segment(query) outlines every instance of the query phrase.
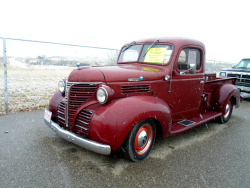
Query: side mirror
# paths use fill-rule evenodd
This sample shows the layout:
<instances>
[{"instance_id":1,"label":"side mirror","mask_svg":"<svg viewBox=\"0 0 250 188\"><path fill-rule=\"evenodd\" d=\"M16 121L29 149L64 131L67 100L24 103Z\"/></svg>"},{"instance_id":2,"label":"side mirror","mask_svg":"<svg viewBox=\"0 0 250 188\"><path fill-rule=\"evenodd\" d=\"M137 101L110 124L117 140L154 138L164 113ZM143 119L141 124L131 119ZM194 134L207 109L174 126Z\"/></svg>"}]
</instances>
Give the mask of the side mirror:
<instances>
[{"instance_id":1,"label":"side mirror","mask_svg":"<svg viewBox=\"0 0 250 188\"><path fill-rule=\"evenodd\" d=\"M186 72L188 72L192 74L196 73L196 64L189 64L190 68L184 71L185 72L180 72L180 75L185 75Z\"/></svg>"},{"instance_id":2,"label":"side mirror","mask_svg":"<svg viewBox=\"0 0 250 188\"><path fill-rule=\"evenodd\" d=\"M194 74L196 71L196 64L190 64L189 73L190 73Z\"/></svg>"},{"instance_id":3,"label":"side mirror","mask_svg":"<svg viewBox=\"0 0 250 188\"><path fill-rule=\"evenodd\" d=\"M234 65L232 65L232 68L235 69L237 67Z\"/></svg>"}]
</instances>

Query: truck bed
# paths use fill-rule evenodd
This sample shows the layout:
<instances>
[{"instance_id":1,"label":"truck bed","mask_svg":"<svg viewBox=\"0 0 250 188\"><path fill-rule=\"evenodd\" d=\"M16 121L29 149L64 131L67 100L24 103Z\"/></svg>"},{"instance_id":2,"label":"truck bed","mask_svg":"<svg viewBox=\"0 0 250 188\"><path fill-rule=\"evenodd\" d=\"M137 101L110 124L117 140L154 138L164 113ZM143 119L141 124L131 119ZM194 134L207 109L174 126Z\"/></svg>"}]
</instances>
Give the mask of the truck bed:
<instances>
[{"instance_id":1,"label":"truck bed","mask_svg":"<svg viewBox=\"0 0 250 188\"><path fill-rule=\"evenodd\" d=\"M211 93L215 87L219 86L217 85L226 84L231 84L235 85L236 81L237 78L220 78L216 77L216 73L206 73L205 76L205 80L204 91L205 95L207 93Z\"/></svg>"}]
</instances>

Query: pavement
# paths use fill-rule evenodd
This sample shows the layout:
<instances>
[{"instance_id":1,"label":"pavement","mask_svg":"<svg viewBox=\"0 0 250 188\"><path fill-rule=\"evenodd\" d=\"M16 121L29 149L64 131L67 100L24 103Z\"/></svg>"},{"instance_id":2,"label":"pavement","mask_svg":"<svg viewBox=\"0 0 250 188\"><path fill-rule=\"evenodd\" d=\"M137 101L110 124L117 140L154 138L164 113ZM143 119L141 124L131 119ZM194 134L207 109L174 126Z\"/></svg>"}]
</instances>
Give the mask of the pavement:
<instances>
[{"instance_id":1,"label":"pavement","mask_svg":"<svg viewBox=\"0 0 250 188\"><path fill-rule=\"evenodd\" d=\"M134 163L115 155L105 156L93 153L68 142L60 138L43 123L43 111L38 111L24 112L0 116L0 187L109 187L202 187L206 188L211 187L243 187L250 188L250 101L243 101L239 109L234 109L231 119L227 124L219 124L216 122L209 122L182 134L166 138L158 138L149 156L144 161Z\"/></svg>"}]
</instances>

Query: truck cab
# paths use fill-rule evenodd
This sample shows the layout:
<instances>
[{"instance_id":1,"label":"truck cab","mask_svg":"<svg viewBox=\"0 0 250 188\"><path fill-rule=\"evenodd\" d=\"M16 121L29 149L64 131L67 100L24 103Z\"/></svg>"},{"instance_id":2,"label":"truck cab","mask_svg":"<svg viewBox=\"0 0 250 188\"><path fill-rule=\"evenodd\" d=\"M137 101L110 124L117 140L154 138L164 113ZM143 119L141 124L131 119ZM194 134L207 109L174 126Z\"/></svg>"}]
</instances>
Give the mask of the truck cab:
<instances>
[{"instance_id":1,"label":"truck cab","mask_svg":"<svg viewBox=\"0 0 250 188\"><path fill-rule=\"evenodd\" d=\"M239 107L240 96L239 91L235 86L236 78L216 78L215 73L204 73L205 53L205 47L203 43L195 40L176 38L161 38L136 41L126 44L121 48L116 65L104 67L79 67L70 74L67 80L60 80L59 85L59 90L55 93L50 102L49 109L45 111L44 121L50 127L61 137L89 150L106 155L119 150L123 153L125 157L133 161L143 160L147 157L153 147L156 135L156 131L165 137L183 132L216 118L222 123L229 121L234 106Z\"/></svg>"}]
</instances>

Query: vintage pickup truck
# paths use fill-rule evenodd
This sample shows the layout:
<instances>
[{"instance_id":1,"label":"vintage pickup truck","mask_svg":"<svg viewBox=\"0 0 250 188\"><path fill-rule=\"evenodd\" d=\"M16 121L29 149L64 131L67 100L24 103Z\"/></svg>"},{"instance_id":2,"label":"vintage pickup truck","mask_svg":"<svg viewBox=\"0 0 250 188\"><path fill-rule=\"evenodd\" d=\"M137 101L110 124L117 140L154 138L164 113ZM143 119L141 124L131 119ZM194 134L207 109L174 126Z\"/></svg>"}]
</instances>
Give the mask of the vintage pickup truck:
<instances>
[{"instance_id":1,"label":"vintage pickup truck","mask_svg":"<svg viewBox=\"0 0 250 188\"><path fill-rule=\"evenodd\" d=\"M120 151L127 158L133 161L142 160L147 157L155 141L156 133L165 137L181 133L211 120L217 119L221 124L229 121L234 106L239 107L240 99L240 92L235 86L236 78L216 78L216 73L204 73L205 49L203 43L195 40L176 38L161 38L136 41L124 45L119 54L116 66L98 67L79 67L72 71L67 80L59 80L59 90L55 93L50 102L49 109L45 109L44 122L61 137L84 148L101 154L108 155L116 151Z\"/></svg>"}]
</instances>

